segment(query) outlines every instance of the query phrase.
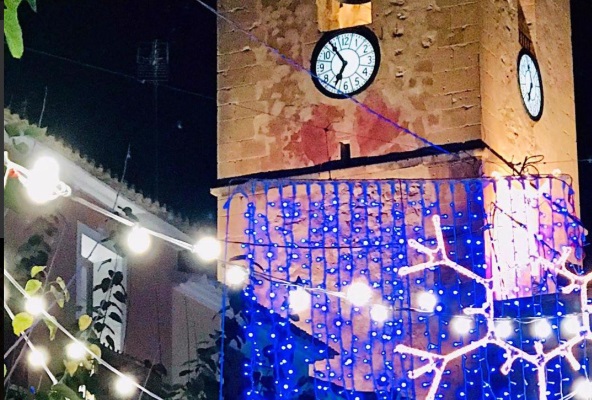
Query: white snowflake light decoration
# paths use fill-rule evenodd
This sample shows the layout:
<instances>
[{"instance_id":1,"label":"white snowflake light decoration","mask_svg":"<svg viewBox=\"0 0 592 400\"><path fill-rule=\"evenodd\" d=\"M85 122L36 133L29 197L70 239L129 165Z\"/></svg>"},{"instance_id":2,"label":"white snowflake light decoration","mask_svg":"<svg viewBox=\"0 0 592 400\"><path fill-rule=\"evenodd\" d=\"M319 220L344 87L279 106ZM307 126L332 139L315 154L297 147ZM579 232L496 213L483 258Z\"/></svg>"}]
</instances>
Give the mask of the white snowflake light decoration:
<instances>
[{"instance_id":1,"label":"white snowflake light decoration","mask_svg":"<svg viewBox=\"0 0 592 400\"><path fill-rule=\"evenodd\" d=\"M582 367L573 354L573 347L585 340L592 340L592 332L590 328L590 315L592 311L592 306L588 304L587 286L592 280L592 273L581 276L575 274L565 269L565 264L571 253L571 248L563 248L561 255L555 263L542 259L537 260L542 267L556 274L564 277L569 281L568 285L562 288L562 293L571 293L579 290L582 315L582 324L579 334L564 342L549 352L544 353L542 341L534 342L535 354L528 353L503 340L495 331L493 302L494 296L494 284L492 278L483 278L448 258L444 242L440 221L440 217L436 215L432 219L435 228L437 244L436 249L431 249L413 240L409 240L410 246L428 257L428 261L417 265L400 268L399 275L404 276L430 268L441 266L446 266L484 286L486 293L486 300L480 307L463 309L464 315L481 315L485 317L487 329L485 336L478 340L470 343L446 355L437 354L400 344L395 347L395 352L412 355L427 361L427 364L408 372L409 378L414 379L431 372L435 372L426 400L434 400L439 388L442 377L449 362L488 344L496 345L504 350L506 360L499 370L506 376L509 372L515 360L521 359L533 365L537 371L537 375L540 400L547 400L546 364L555 357L565 357L574 370L578 370Z\"/></svg>"}]
</instances>

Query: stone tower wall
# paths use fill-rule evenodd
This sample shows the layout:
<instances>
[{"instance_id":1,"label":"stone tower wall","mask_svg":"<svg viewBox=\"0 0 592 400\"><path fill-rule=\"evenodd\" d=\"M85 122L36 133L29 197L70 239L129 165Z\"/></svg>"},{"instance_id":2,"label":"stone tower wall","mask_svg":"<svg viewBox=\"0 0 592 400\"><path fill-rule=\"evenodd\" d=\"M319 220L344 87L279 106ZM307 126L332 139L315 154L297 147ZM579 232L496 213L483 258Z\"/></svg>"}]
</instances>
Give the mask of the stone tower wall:
<instances>
[{"instance_id":1,"label":"stone tower wall","mask_svg":"<svg viewBox=\"0 0 592 400\"><path fill-rule=\"evenodd\" d=\"M311 166L340 158L339 143L350 143L352 157L372 156L417 149L425 144L374 116L350 101L330 99L317 90L308 74L293 67L228 23L220 19L218 28L218 178L227 178L255 173ZM481 15L479 2L463 0L378 0L372 2L373 21L368 27L379 37L382 59L377 77L373 84L356 98L378 112L430 140L439 144L462 142L480 138L479 47ZM313 48L321 36L317 23L315 1L224 0L218 3L220 11L261 40L308 69Z\"/></svg>"}]
</instances>

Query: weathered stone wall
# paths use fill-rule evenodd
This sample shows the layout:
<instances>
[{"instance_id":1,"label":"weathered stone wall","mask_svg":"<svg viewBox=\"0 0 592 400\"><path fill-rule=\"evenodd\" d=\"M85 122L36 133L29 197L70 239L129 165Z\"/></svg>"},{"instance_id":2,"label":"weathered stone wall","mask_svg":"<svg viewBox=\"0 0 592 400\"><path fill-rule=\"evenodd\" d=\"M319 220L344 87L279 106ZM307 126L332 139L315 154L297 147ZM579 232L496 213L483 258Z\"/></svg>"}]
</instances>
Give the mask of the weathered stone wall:
<instances>
[{"instance_id":1,"label":"weathered stone wall","mask_svg":"<svg viewBox=\"0 0 592 400\"><path fill-rule=\"evenodd\" d=\"M482 129L484 141L505 158L514 162L522 162L525 156L544 154L546 164L536 165L541 173L549 173L558 168L574 178L574 191L578 194L576 139L570 13L569 0L538 1L534 0L482 0L483 28L481 36L481 58ZM523 9L529 28L542 77L544 100L544 107L541 119L536 123L529 118L522 103L517 78L517 59L520 48L518 41L518 6ZM499 166L489 165L488 170L495 169L508 172Z\"/></svg>"},{"instance_id":2,"label":"weathered stone wall","mask_svg":"<svg viewBox=\"0 0 592 400\"><path fill-rule=\"evenodd\" d=\"M379 37L382 59L377 78L373 84L356 98L380 113L432 141L441 144L481 138L506 159L519 163L527 155L544 154L549 164L539 164L540 172L545 173L557 168L574 177L574 188L578 193L575 133L575 122L569 0L537 1L531 0L376 0L372 2L373 22L368 26ZM309 166L340 158L339 142L351 143L351 157L369 156L414 149L423 144L347 100L335 100L324 96L315 88L309 75L291 65L222 19L218 26L218 178L226 178L260 172ZM250 0L224 0L219 3L219 10L261 40L308 69L312 51L321 34L318 30L315 2ZM541 70L544 89L544 110L541 120L535 123L527 115L521 101L516 73L518 51L518 6L523 10ZM487 172L501 167L488 164Z\"/></svg>"},{"instance_id":3,"label":"weathered stone wall","mask_svg":"<svg viewBox=\"0 0 592 400\"><path fill-rule=\"evenodd\" d=\"M340 158L339 142L351 143L351 157L370 156L415 149L424 145L411 136L380 120L350 101L329 99L317 90L308 74L293 67L225 21L220 21L218 27L218 178L225 178L260 172L309 166ZM418 1L396 0L373 1L373 23L367 26L379 37L382 59L377 77L373 84L356 98L378 112L432 141L439 143L462 142L480 137L479 61L480 15L480 2L463 0L424 0ZM308 69L312 51L321 34L318 30L315 2L288 0L274 2L263 0L224 0L219 3L219 10L260 39Z\"/></svg>"}]
</instances>

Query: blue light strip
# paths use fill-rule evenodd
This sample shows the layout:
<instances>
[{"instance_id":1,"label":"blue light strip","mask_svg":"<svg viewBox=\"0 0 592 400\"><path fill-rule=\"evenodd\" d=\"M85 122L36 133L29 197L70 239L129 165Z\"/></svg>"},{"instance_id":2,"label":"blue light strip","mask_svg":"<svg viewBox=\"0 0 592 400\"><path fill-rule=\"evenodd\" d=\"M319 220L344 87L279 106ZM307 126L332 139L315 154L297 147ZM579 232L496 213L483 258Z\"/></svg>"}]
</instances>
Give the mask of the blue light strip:
<instances>
[{"instance_id":1,"label":"blue light strip","mask_svg":"<svg viewBox=\"0 0 592 400\"><path fill-rule=\"evenodd\" d=\"M245 206L243 215L230 214L231 197L227 205L227 226L244 226L244 242L240 247L245 253L251 273L251 283L245 290L245 314L250 316L244 326L247 339L243 372L249 385L241 398L267 399L260 377L270 375L273 398L298 399L307 381L316 399L377 399L420 398L431 385L433 373L411 380L405 374L426 364L424 360L393 351L395 344L402 343L437 354L449 353L483 336L483 316L475 316L473 333L457 341L457 334L449 333L452 317L461 313L463 308L480 306L484 298L482 287L459 276L457 272L438 268L403 279L396 272L398 268L420 262L406 240L413 238L429 248L436 247L430 233L432 215L441 215L446 248L450 259L485 277L485 236L492 227L487 226L484 193L497 186L496 181L474 179L462 181L379 180L359 181L255 181L236 190ZM537 390L532 367L517 361L508 376L501 375L498 370L503 360L499 349L489 345L448 364L436 398L457 398L460 392L472 400L507 399L529 399ZM392 320L379 324L370 321L370 307L362 307L357 311L345 300L314 289L309 319L291 322L286 301L292 288L256 275L258 265L262 265L268 275L292 282L299 276L303 286L338 292L359 280L373 287L374 302L392 306ZM553 323L560 324L565 310L563 296L557 293L547 296L538 293L523 299L499 301L495 317L513 317L518 333L513 339L526 351L531 351L533 343L528 316L553 314ZM540 227L539 247L552 257L556 254L548 249L568 245L579 247L582 243L581 229L567 219L571 206L569 185L546 177L550 182L548 203L553 203L552 227ZM575 377L587 377L590 372L586 341L573 350L583 365L582 371L574 371L560 359L550 362L547 370L550 398L559 398L570 391ZM437 294L445 309L432 315L418 313L410 291L418 285ZM513 197L502 212L520 216L517 197ZM549 311L542 299L553 299L554 305ZM562 338L558 331L550 341ZM524 191L529 186L519 181ZM307 375L308 366L315 372Z\"/></svg>"}]
</instances>

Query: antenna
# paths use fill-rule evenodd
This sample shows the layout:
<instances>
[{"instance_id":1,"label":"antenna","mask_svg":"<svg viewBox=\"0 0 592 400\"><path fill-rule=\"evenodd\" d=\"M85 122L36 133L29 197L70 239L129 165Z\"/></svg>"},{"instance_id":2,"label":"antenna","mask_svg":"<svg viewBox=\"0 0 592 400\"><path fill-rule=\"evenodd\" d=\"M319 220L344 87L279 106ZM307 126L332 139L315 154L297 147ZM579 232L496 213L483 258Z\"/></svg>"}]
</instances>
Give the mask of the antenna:
<instances>
[{"instance_id":1,"label":"antenna","mask_svg":"<svg viewBox=\"0 0 592 400\"><path fill-rule=\"evenodd\" d=\"M154 182L153 192L154 200L158 200L159 163L158 106L158 85L159 83L168 81L169 75L169 46L167 42L160 41L157 39L151 42L144 42L139 45L136 58L137 70L137 78L142 81L151 83L153 87L153 106L154 128Z\"/></svg>"}]
</instances>

